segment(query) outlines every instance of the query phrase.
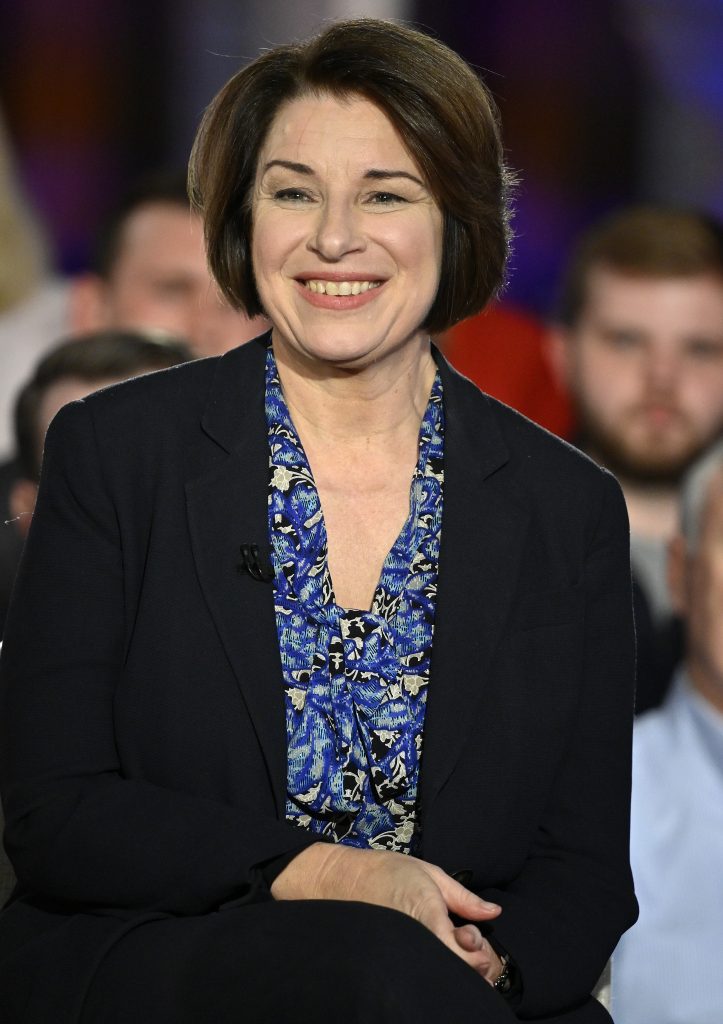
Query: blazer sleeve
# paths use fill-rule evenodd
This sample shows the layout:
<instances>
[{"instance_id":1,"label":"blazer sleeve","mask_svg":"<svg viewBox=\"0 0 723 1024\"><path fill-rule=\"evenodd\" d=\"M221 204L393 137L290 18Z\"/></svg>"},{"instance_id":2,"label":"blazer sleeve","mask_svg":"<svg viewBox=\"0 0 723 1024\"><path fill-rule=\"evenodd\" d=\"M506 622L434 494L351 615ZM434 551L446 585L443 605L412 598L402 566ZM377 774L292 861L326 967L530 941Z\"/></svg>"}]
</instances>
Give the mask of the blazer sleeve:
<instances>
[{"instance_id":1,"label":"blazer sleeve","mask_svg":"<svg viewBox=\"0 0 723 1024\"><path fill-rule=\"evenodd\" d=\"M599 516L587 549L583 576L585 599L582 680L576 718L528 858L518 877L503 888L487 888L482 895L500 904L504 910L494 925L494 937L510 952L522 972L523 994L515 1012L522 1018L547 1016L587 999L623 931L634 923L637 913L629 861L630 788L635 649L630 576L628 519L620 487L611 475L603 471Z\"/></svg>"},{"instance_id":2,"label":"blazer sleeve","mask_svg":"<svg viewBox=\"0 0 723 1024\"><path fill-rule=\"evenodd\" d=\"M106 487L90 415L84 403L72 403L55 418L47 437L39 496L11 606L0 665L0 779L6 820L6 845L21 884L35 894L67 904L156 910L184 914L198 913L232 900L254 899L264 888L259 865L314 842L314 838L270 816L263 820L249 809L123 777L114 732L113 701L124 652L126 606L124 563L117 511Z\"/></svg>"}]
</instances>

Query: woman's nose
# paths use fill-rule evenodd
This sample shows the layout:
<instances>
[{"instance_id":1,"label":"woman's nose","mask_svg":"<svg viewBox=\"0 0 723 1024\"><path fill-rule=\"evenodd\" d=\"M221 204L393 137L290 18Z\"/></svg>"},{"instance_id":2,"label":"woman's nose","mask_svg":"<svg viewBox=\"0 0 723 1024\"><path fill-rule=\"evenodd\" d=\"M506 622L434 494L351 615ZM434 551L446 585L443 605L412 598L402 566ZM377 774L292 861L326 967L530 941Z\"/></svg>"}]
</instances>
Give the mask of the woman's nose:
<instances>
[{"instance_id":1,"label":"woman's nose","mask_svg":"<svg viewBox=\"0 0 723 1024\"><path fill-rule=\"evenodd\" d=\"M308 247L323 259L336 262L348 253L363 250L365 242L360 223L361 214L346 202L325 202L319 211L314 231L309 240Z\"/></svg>"}]
</instances>

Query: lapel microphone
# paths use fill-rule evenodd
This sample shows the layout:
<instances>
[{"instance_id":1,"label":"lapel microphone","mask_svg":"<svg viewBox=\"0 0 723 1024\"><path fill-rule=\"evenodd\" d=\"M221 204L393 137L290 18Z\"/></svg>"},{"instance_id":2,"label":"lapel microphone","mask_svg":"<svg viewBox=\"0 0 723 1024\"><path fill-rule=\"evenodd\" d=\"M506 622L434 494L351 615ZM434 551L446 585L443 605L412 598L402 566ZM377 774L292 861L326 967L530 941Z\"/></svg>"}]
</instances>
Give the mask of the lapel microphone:
<instances>
[{"instance_id":1,"label":"lapel microphone","mask_svg":"<svg viewBox=\"0 0 723 1024\"><path fill-rule=\"evenodd\" d=\"M255 580L262 582L271 582L274 578L274 571L268 555L261 555L258 544L241 544L239 549L242 560L237 566L238 573L247 573Z\"/></svg>"}]
</instances>

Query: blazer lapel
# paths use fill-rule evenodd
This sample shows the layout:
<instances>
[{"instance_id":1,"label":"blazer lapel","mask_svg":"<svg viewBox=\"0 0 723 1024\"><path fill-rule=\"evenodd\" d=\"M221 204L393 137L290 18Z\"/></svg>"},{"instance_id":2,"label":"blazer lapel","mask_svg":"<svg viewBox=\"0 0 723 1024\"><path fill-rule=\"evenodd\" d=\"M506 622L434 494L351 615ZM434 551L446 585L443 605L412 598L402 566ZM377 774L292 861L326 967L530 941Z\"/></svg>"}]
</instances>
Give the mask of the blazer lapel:
<instances>
[{"instance_id":1,"label":"blazer lapel","mask_svg":"<svg viewBox=\"0 0 723 1024\"><path fill-rule=\"evenodd\" d=\"M474 711L484 692L485 675L490 667L515 589L529 514L503 467L510 457L491 407L491 401L437 356L444 388L445 412L445 473L444 506L434 640L424 738L421 797L425 813L454 767L473 722L479 722Z\"/></svg>"},{"instance_id":2,"label":"blazer lapel","mask_svg":"<svg viewBox=\"0 0 723 1024\"><path fill-rule=\"evenodd\" d=\"M239 572L241 544L258 544L261 554L268 554L267 496L268 478L268 457L264 403L265 338L227 353L220 360L202 422L205 436L194 454L194 461L204 469L186 483L187 513L198 577L221 642L234 671L267 764L279 816L283 816L285 800L286 745L282 672L278 646L272 583L255 580L246 572Z\"/></svg>"},{"instance_id":3,"label":"blazer lapel","mask_svg":"<svg viewBox=\"0 0 723 1024\"><path fill-rule=\"evenodd\" d=\"M501 471L509 456L488 399L437 355L445 396L445 499L433 655L425 730L421 793L425 811L453 769L474 717L472 710L483 694L485 674L491 663L514 591L528 513ZM279 814L284 815L286 747L282 673L278 647L272 587L238 571L241 544L254 543L268 553L267 495L268 460L264 397L265 337L221 357L202 421L204 437L193 457L201 471L191 474L186 486L188 518L197 572L204 595L264 752Z\"/></svg>"}]
</instances>

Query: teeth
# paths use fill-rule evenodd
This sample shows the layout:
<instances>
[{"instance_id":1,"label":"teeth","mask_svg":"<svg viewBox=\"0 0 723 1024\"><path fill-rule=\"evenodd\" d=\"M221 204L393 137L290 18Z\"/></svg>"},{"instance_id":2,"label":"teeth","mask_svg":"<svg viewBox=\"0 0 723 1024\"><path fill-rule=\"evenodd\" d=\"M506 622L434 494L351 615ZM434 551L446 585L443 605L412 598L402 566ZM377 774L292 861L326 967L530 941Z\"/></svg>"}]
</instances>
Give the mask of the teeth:
<instances>
[{"instance_id":1,"label":"teeth","mask_svg":"<svg viewBox=\"0 0 723 1024\"><path fill-rule=\"evenodd\" d=\"M315 293L325 294L335 296L340 296L357 295L380 286L381 282L375 281L341 281L307 280L304 285L310 290Z\"/></svg>"}]
</instances>

